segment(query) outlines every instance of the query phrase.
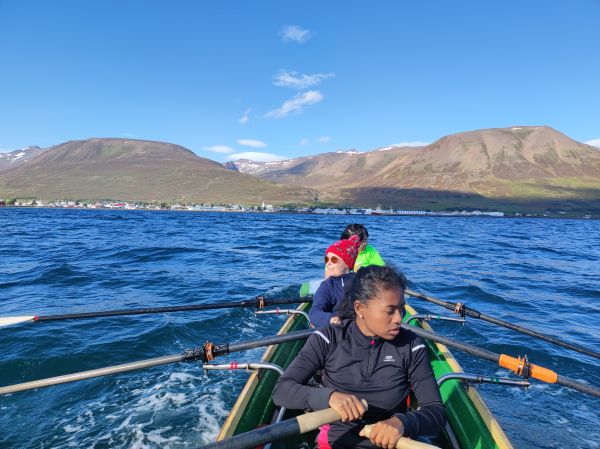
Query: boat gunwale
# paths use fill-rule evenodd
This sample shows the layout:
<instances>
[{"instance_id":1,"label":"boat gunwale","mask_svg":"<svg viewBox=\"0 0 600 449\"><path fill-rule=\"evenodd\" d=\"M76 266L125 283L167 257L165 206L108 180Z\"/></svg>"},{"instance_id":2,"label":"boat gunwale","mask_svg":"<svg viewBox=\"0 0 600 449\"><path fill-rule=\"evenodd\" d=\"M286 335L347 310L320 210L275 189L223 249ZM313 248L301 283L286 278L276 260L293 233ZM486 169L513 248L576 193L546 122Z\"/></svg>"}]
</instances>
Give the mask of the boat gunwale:
<instances>
[{"instance_id":1,"label":"boat gunwale","mask_svg":"<svg viewBox=\"0 0 600 449\"><path fill-rule=\"evenodd\" d=\"M246 407L258 385L261 379L259 371L252 371L244 387L222 426L218 435L216 441L220 441L226 438L233 436L237 426L242 416L243 411L242 407ZM287 333L297 320L305 318L301 315L290 315L276 335L281 335ZM272 345L267 348L260 361L264 363L270 363L279 345ZM309 303L301 303L295 310L303 310L308 308Z\"/></svg>"},{"instance_id":2,"label":"boat gunwale","mask_svg":"<svg viewBox=\"0 0 600 449\"><path fill-rule=\"evenodd\" d=\"M494 441L499 449L513 449L513 446L508 437L483 399L477 390L465 382L458 380L447 381L454 382L459 385L463 392L469 399L479 414L481 419L485 424ZM453 372L464 372L462 368L447 346L437 342L425 341L430 346L434 346L438 349ZM431 332L434 332L433 328L425 321L418 322L422 328ZM407 304L406 309L412 315L416 314L416 310L411 306Z\"/></svg>"}]
</instances>

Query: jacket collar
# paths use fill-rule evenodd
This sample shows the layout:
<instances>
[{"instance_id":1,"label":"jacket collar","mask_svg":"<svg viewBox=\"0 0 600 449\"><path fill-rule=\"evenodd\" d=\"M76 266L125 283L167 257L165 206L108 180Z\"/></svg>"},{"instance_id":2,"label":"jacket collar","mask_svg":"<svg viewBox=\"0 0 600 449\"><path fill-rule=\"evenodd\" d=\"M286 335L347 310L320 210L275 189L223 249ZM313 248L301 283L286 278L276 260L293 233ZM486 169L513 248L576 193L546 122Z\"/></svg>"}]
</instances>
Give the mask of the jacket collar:
<instances>
[{"instance_id":1,"label":"jacket collar","mask_svg":"<svg viewBox=\"0 0 600 449\"><path fill-rule=\"evenodd\" d=\"M362 345L367 346L365 347L372 346L378 346L384 343L386 341L382 338L377 336L368 336L363 333L356 322L356 319L352 319L349 326L349 330L353 338Z\"/></svg>"}]
</instances>

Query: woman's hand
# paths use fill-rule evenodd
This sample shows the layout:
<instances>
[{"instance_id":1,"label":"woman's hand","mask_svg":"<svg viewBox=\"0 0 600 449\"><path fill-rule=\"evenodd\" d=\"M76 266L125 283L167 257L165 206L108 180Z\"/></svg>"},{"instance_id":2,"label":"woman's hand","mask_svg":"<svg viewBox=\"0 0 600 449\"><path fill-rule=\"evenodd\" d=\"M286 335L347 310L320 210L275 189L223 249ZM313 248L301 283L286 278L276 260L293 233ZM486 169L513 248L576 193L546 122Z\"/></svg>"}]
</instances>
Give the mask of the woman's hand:
<instances>
[{"instance_id":1,"label":"woman's hand","mask_svg":"<svg viewBox=\"0 0 600 449\"><path fill-rule=\"evenodd\" d=\"M331 394L328 405L340 414L342 422L350 421L361 418L365 411L365 408L361 401L355 396L342 393L336 391Z\"/></svg>"},{"instance_id":2,"label":"woman's hand","mask_svg":"<svg viewBox=\"0 0 600 449\"><path fill-rule=\"evenodd\" d=\"M403 434L404 430L404 426L401 420L394 416L386 420L381 421L373 425L370 433L368 437L376 446L388 449L394 449L399 439ZM366 435L363 428L359 435L366 437Z\"/></svg>"}]
</instances>

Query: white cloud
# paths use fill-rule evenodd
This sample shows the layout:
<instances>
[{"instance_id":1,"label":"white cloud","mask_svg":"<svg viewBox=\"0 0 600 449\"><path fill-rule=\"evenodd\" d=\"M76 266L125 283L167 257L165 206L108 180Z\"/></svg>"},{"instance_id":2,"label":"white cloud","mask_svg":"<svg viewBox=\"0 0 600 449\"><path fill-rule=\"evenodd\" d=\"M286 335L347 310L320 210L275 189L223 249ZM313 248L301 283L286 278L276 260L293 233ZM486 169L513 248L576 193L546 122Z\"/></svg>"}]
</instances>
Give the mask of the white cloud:
<instances>
[{"instance_id":1,"label":"white cloud","mask_svg":"<svg viewBox=\"0 0 600 449\"><path fill-rule=\"evenodd\" d=\"M138 137L137 135L130 133L121 133L121 136L126 138L130 138L133 139Z\"/></svg>"},{"instance_id":2,"label":"white cloud","mask_svg":"<svg viewBox=\"0 0 600 449\"><path fill-rule=\"evenodd\" d=\"M429 145L429 142L417 141L412 141L410 142L401 142L396 144L390 145L393 147L404 147L408 146L409 147L420 146L424 146Z\"/></svg>"},{"instance_id":3,"label":"white cloud","mask_svg":"<svg viewBox=\"0 0 600 449\"><path fill-rule=\"evenodd\" d=\"M283 156L267 153L257 152L243 152L241 153L237 153L229 156L229 160L247 159L258 162L266 162L279 161L289 159Z\"/></svg>"},{"instance_id":4,"label":"white cloud","mask_svg":"<svg viewBox=\"0 0 600 449\"><path fill-rule=\"evenodd\" d=\"M282 87L289 87L299 89L304 89L318 85L323 81L327 79L336 76L332 73L321 73L309 75L310 74L300 74L296 72L291 72L280 70L275 77L274 85Z\"/></svg>"},{"instance_id":5,"label":"white cloud","mask_svg":"<svg viewBox=\"0 0 600 449\"><path fill-rule=\"evenodd\" d=\"M204 150L212 152L226 154L232 153L236 150L228 146L222 145L214 145L216 146L207 147L203 147Z\"/></svg>"},{"instance_id":6,"label":"white cloud","mask_svg":"<svg viewBox=\"0 0 600 449\"><path fill-rule=\"evenodd\" d=\"M249 121L249 115L252 109L250 108L244 112L242 116L239 120L239 123L243 125L247 124Z\"/></svg>"},{"instance_id":7,"label":"white cloud","mask_svg":"<svg viewBox=\"0 0 600 449\"><path fill-rule=\"evenodd\" d=\"M306 138L303 138L299 143L299 145L304 146L310 143L310 140Z\"/></svg>"},{"instance_id":8,"label":"white cloud","mask_svg":"<svg viewBox=\"0 0 600 449\"><path fill-rule=\"evenodd\" d=\"M282 42L290 42L303 43L307 41L311 36L310 31L295 25L289 25L283 27L279 34L282 38Z\"/></svg>"},{"instance_id":9,"label":"white cloud","mask_svg":"<svg viewBox=\"0 0 600 449\"><path fill-rule=\"evenodd\" d=\"M319 143L325 143L331 141L331 137L329 136L322 136L324 137L320 137L318 140Z\"/></svg>"},{"instance_id":10,"label":"white cloud","mask_svg":"<svg viewBox=\"0 0 600 449\"><path fill-rule=\"evenodd\" d=\"M240 145L252 147L257 148L261 148L269 146L264 142L258 140L246 139L238 139L237 142Z\"/></svg>"},{"instance_id":11,"label":"white cloud","mask_svg":"<svg viewBox=\"0 0 600 449\"><path fill-rule=\"evenodd\" d=\"M299 113L309 106L318 103L323 100L324 96L318 91L308 91L303 93L299 93L289 100L285 101L283 105L279 108L269 112L265 116L268 118L282 118L291 113Z\"/></svg>"},{"instance_id":12,"label":"white cloud","mask_svg":"<svg viewBox=\"0 0 600 449\"><path fill-rule=\"evenodd\" d=\"M584 142L585 144L600 148L600 138L598 139L594 139Z\"/></svg>"}]
</instances>

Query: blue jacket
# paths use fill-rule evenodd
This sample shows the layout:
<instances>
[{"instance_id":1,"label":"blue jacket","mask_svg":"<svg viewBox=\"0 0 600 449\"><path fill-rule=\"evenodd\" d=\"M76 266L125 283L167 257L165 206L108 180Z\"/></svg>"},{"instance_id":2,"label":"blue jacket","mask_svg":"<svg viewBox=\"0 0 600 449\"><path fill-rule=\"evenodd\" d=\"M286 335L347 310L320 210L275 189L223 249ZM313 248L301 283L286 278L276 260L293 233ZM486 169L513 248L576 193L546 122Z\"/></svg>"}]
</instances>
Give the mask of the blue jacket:
<instances>
[{"instance_id":1,"label":"blue jacket","mask_svg":"<svg viewBox=\"0 0 600 449\"><path fill-rule=\"evenodd\" d=\"M351 272L341 276L331 277L323 281L313 296L313 303L309 312L309 317L312 324L317 328L328 326L331 316L337 316L340 308L344 301L345 293L351 288L355 273Z\"/></svg>"}]
</instances>

